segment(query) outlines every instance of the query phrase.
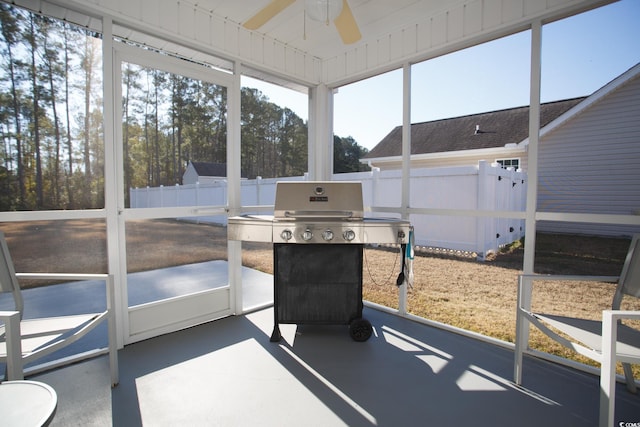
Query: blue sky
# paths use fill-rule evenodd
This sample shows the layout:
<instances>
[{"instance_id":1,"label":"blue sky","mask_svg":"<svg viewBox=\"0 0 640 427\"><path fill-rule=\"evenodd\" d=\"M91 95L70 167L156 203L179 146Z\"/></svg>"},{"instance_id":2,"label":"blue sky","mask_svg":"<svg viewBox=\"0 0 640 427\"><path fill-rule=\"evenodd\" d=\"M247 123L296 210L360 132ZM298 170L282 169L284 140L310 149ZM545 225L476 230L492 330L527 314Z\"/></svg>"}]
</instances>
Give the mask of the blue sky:
<instances>
[{"instance_id":1,"label":"blue sky","mask_svg":"<svg viewBox=\"0 0 640 427\"><path fill-rule=\"evenodd\" d=\"M412 67L412 122L414 123L528 105L529 101L530 31L514 35L417 64ZM589 95L640 61L640 0L623 0L616 3L544 26L542 36L542 102L551 101ZM402 70L398 70L340 88L334 99L334 134L343 137L352 136L360 145L371 149L396 126L402 123ZM248 85L258 88L273 102L291 109L306 120L308 115L307 95L265 84L257 84L253 81Z\"/></svg>"}]
</instances>

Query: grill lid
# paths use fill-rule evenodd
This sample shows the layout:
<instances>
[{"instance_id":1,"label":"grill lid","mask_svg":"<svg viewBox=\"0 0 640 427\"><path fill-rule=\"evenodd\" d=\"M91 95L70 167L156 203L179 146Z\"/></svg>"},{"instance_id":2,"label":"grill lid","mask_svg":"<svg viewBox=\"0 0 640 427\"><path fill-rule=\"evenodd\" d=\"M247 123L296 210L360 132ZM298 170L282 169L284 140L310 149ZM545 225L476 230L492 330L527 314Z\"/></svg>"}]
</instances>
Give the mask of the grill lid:
<instances>
[{"instance_id":1,"label":"grill lid","mask_svg":"<svg viewBox=\"0 0 640 427\"><path fill-rule=\"evenodd\" d=\"M317 219L363 220L364 215L362 187L361 182L323 181L279 181L276 185L274 212L274 220Z\"/></svg>"}]
</instances>

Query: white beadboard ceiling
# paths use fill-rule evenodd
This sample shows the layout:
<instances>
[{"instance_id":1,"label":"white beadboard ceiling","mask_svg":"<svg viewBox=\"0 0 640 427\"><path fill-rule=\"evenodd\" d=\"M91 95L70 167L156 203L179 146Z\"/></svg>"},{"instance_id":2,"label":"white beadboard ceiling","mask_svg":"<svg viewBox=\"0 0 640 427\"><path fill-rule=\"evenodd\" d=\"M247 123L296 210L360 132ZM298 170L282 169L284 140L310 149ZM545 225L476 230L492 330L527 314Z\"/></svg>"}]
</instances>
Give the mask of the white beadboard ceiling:
<instances>
[{"instance_id":1,"label":"white beadboard ceiling","mask_svg":"<svg viewBox=\"0 0 640 427\"><path fill-rule=\"evenodd\" d=\"M272 0L13 0L17 3L29 3L31 8L61 7L83 13L94 18L112 17L115 35L179 53L197 60L199 55L212 55L221 59L219 66L229 67L230 61L239 61L250 70L249 74L260 77L271 75L270 80L296 88L321 84L337 86L400 67L405 63L413 63L529 28L533 21L549 22L607 4L614 0L347 0L363 38L350 45L343 44L334 25L305 19L304 0L297 0L257 30L248 30L241 25Z\"/></svg>"}]
</instances>

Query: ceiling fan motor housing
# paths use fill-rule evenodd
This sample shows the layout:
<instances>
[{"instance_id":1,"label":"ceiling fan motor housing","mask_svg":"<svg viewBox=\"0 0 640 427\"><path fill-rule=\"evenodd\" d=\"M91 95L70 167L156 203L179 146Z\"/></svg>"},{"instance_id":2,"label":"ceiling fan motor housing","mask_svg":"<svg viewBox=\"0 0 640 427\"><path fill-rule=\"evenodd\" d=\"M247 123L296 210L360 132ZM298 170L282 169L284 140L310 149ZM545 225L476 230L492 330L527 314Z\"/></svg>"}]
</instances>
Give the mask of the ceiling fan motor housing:
<instances>
[{"instance_id":1,"label":"ceiling fan motor housing","mask_svg":"<svg viewBox=\"0 0 640 427\"><path fill-rule=\"evenodd\" d=\"M330 22L334 20L338 17L342 10L343 4L342 0L305 0L305 12L310 19L321 22Z\"/></svg>"}]
</instances>

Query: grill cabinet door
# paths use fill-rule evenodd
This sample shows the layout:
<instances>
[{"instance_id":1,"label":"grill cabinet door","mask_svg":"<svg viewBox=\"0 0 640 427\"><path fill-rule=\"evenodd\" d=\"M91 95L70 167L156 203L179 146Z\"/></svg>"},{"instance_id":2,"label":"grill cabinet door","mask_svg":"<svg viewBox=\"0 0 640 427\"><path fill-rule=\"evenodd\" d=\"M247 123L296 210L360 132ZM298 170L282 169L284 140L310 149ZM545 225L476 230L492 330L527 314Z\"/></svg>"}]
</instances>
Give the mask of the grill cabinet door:
<instances>
[{"instance_id":1,"label":"grill cabinet door","mask_svg":"<svg viewBox=\"0 0 640 427\"><path fill-rule=\"evenodd\" d=\"M348 324L351 320L362 317L362 285L363 245L355 244L274 244L275 283L274 308L277 312L279 322L303 324L307 323Z\"/></svg>"}]
</instances>

